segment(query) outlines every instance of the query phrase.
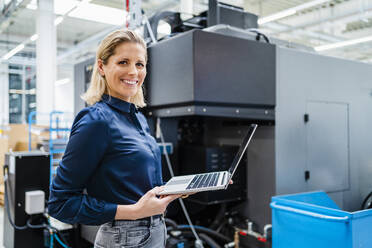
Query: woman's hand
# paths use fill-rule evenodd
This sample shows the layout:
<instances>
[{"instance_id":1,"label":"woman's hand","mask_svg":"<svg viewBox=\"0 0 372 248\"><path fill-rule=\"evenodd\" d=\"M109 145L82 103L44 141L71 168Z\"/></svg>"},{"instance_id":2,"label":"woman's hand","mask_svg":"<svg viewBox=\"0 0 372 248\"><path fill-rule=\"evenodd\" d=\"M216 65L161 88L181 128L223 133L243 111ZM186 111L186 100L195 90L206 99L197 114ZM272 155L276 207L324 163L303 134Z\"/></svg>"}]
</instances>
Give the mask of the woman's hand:
<instances>
[{"instance_id":1,"label":"woman's hand","mask_svg":"<svg viewBox=\"0 0 372 248\"><path fill-rule=\"evenodd\" d=\"M158 198L157 195L159 193L163 190L164 187L155 187L140 198L138 202L134 204L134 206L136 210L136 215L137 219L138 219L154 215L163 214L165 211L169 203L178 198L182 196L180 195L169 195L163 196Z\"/></svg>"}]
</instances>

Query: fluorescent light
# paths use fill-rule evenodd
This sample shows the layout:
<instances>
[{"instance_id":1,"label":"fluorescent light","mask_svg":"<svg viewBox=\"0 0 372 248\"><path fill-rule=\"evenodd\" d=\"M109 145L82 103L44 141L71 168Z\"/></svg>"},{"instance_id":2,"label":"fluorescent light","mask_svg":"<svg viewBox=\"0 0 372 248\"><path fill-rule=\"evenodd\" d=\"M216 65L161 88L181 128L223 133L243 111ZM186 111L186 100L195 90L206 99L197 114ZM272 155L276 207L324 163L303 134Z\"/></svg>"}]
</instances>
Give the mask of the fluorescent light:
<instances>
[{"instance_id":1,"label":"fluorescent light","mask_svg":"<svg viewBox=\"0 0 372 248\"><path fill-rule=\"evenodd\" d=\"M69 13L68 16L98 22L114 25L121 25L125 23L127 13L122 9L113 8L107 7L101 5L93 4L81 4L80 6Z\"/></svg>"},{"instance_id":2,"label":"fluorescent light","mask_svg":"<svg viewBox=\"0 0 372 248\"><path fill-rule=\"evenodd\" d=\"M277 20L296 14L296 13L305 9L306 9L331 1L329 0L316 0L314 1L308 2L279 12L268 16L264 17L258 19L258 24L260 25Z\"/></svg>"},{"instance_id":3,"label":"fluorescent light","mask_svg":"<svg viewBox=\"0 0 372 248\"><path fill-rule=\"evenodd\" d=\"M171 27L168 23L164 22L165 23L162 23L158 26L157 31L159 33L168 35L171 34Z\"/></svg>"},{"instance_id":4,"label":"fluorescent light","mask_svg":"<svg viewBox=\"0 0 372 248\"><path fill-rule=\"evenodd\" d=\"M294 9L287 9L289 10L285 10L272 15L271 15L261 18L258 19L258 24L261 25L275 20L282 19L282 18L296 14L297 11Z\"/></svg>"},{"instance_id":5,"label":"fluorescent light","mask_svg":"<svg viewBox=\"0 0 372 248\"><path fill-rule=\"evenodd\" d=\"M72 9L79 5L80 3L80 1L72 0L55 0L54 3L54 11L56 15L62 15L62 16L66 14Z\"/></svg>"},{"instance_id":6,"label":"fluorescent light","mask_svg":"<svg viewBox=\"0 0 372 248\"><path fill-rule=\"evenodd\" d=\"M311 1L297 6L293 8L297 11L300 11L305 9L313 7L327 2L330 2L330 0L314 0L316 1Z\"/></svg>"},{"instance_id":7,"label":"fluorescent light","mask_svg":"<svg viewBox=\"0 0 372 248\"><path fill-rule=\"evenodd\" d=\"M38 34L35 34L30 37L30 41L34 41L38 39Z\"/></svg>"},{"instance_id":8,"label":"fluorescent light","mask_svg":"<svg viewBox=\"0 0 372 248\"><path fill-rule=\"evenodd\" d=\"M74 0L55 0L54 5L54 11L56 15L60 15L62 16L66 15L72 17L92 21L104 23L112 25L121 25L125 23L126 18L127 14L124 9L118 9L90 3L93 0L84 0L80 1ZM37 9L37 5L34 0L26 7L32 9Z\"/></svg>"},{"instance_id":9,"label":"fluorescent light","mask_svg":"<svg viewBox=\"0 0 372 248\"><path fill-rule=\"evenodd\" d=\"M62 16L57 17L54 21L54 25L57 26L64 20L64 17Z\"/></svg>"},{"instance_id":10,"label":"fluorescent light","mask_svg":"<svg viewBox=\"0 0 372 248\"><path fill-rule=\"evenodd\" d=\"M65 78L63 79L58 80L55 82L55 86L60 86L66 84L70 82L70 79L69 78Z\"/></svg>"},{"instance_id":11,"label":"fluorescent light","mask_svg":"<svg viewBox=\"0 0 372 248\"><path fill-rule=\"evenodd\" d=\"M26 7L26 8L34 10L36 10L38 6L37 5L37 0L32 0Z\"/></svg>"},{"instance_id":12,"label":"fluorescent light","mask_svg":"<svg viewBox=\"0 0 372 248\"><path fill-rule=\"evenodd\" d=\"M2 57L3 60L7 60L14 55L23 49L24 49L25 45L23 43L19 45L7 53L7 54Z\"/></svg>"},{"instance_id":13,"label":"fluorescent light","mask_svg":"<svg viewBox=\"0 0 372 248\"><path fill-rule=\"evenodd\" d=\"M339 42L334 43L325 45L318 46L314 48L317 51L323 51L337 48L354 45L356 44L363 43L367 42L372 41L372 36L369 36L365 37L356 39Z\"/></svg>"}]
</instances>

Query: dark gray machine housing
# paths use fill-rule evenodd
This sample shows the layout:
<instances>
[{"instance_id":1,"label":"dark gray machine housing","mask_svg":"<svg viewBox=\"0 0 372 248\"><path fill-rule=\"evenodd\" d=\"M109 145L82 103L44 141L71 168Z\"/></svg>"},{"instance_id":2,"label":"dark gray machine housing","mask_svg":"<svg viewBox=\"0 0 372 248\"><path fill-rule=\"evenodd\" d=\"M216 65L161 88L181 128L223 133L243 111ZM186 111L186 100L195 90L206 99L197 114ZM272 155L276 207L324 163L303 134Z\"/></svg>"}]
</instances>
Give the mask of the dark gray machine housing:
<instances>
[{"instance_id":1,"label":"dark gray machine housing","mask_svg":"<svg viewBox=\"0 0 372 248\"><path fill-rule=\"evenodd\" d=\"M174 116L183 121L191 119L184 137L200 137L200 141L191 144L210 145L233 144L238 138L239 131L244 131L244 122L272 120L276 122L263 122L259 126L247 151L247 202L242 205L241 212L261 228L271 222L270 198L274 195L323 190L344 210L351 211L359 210L364 197L372 190L372 170L370 164L372 156L369 150L372 145L372 133L369 128L372 121L372 70L369 64L324 56L311 52L288 48L281 45L272 45L250 40L251 34L244 39L244 30L237 32L240 38L232 37L232 32L225 34L208 33L207 31L196 30L156 44L149 48L149 72L147 84L149 88L148 97L151 114L156 117L161 117L165 140L174 143L177 152L177 143L184 139L171 139L170 130L181 130L171 126ZM200 118L201 125L193 125L192 118ZM200 129L204 131L194 135L191 131ZM229 118L236 121L229 124Z\"/></svg>"},{"instance_id":2,"label":"dark gray machine housing","mask_svg":"<svg viewBox=\"0 0 372 248\"><path fill-rule=\"evenodd\" d=\"M191 114L233 117L250 117L258 119L274 119L275 93L275 46L270 44L198 30L193 30L150 46L148 50L149 58L147 79L145 84L148 88L147 97L149 107L155 109L156 115L161 116L189 115Z\"/></svg>"},{"instance_id":3,"label":"dark gray machine housing","mask_svg":"<svg viewBox=\"0 0 372 248\"><path fill-rule=\"evenodd\" d=\"M9 175L7 183L7 192L9 210L11 219L16 225L21 226L25 225L30 216L25 211L25 192L35 190L41 190L45 192L45 199L49 199L50 154L42 152L14 152L5 154L5 165L9 165ZM32 229L28 228L24 230L17 230L10 224L5 206L4 211L3 234L3 244L5 248L41 247L44 247L44 236L43 229ZM33 220L37 220L43 218L43 214L33 215ZM32 223L36 225L40 223Z\"/></svg>"},{"instance_id":4,"label":"dark gray machine housing","mask_svg":"<svg viewBox=\"0 0 372 248\"><path fill-rule=\"evenodd\" d=\"M227 24L236 27L244 29L253 28L258 28L257 20L258 22L258 16L248 12L245 12L242 7L235 6L220 2L216 0L208 0L208 27L220 24Z\"/></svg>"},{"instance_id":5,"label":"dark gray machine housing","mask_svg":"<svg viewBox=\"0 0 372 248\"><path fill-rule=\"evenodd\" d=\"M89 59L79 63L74 66L74 77L75 87L74 92L75 90L74 97L74 110L75 114L76 114L87 105L85 103L81 98L81 95L88 89L92 74L94 62L95 62L95 58L91 58Z\"/></svg>"}]
</instances>

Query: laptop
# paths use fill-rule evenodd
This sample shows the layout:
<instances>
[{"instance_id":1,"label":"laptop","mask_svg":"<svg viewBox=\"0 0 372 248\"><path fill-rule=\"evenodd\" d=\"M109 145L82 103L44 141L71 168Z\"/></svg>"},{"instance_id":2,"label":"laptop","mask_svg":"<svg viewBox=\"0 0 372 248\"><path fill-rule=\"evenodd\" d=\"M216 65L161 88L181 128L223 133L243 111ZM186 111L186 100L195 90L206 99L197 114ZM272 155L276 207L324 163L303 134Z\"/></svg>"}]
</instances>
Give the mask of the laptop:
<instances>
[{"instance_id":1,"label":"laptop","mask_svg":"<svg viewBox=\"0 0 372 248\"><path fill-rule=\"evenodd\" d=\"M164 190L157 194L159 195L182 194L187 194L204 191L208 191L226 189L229 185L229 183L235 172L246 150L257 127L257 124L252 124L249 129L241 144L237 153L228 171L213 172L200 174L189 175L172 177L165 185Z\"/></svg>"}]
</instances>

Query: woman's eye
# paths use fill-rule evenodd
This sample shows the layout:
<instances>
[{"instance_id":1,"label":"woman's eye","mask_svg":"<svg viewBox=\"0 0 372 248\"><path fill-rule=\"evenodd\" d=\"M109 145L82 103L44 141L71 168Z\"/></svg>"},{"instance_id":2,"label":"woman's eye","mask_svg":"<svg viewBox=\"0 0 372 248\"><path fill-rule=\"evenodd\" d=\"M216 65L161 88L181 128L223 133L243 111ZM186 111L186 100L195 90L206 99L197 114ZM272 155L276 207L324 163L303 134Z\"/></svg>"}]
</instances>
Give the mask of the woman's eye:
<instances>
[{"instance_id":1,"label":"woman's eye","mask_svg":"<svg viewBox=\"0 0 372 248\"><path fill-rule=\"evenodd\" d=\"M136 65L140 67L144 67L144 64L142 63L137 63Z\"/></svg>"},{"instance_id":2,"label":"woman's eye","mask_svg":"<svg viewBox=\"0 0 372 248\"><path fill-rule=\"evenodd\" d=\"M127 61L120 61L119 64L127 64Z\"/></svg>"}]
</instances>

